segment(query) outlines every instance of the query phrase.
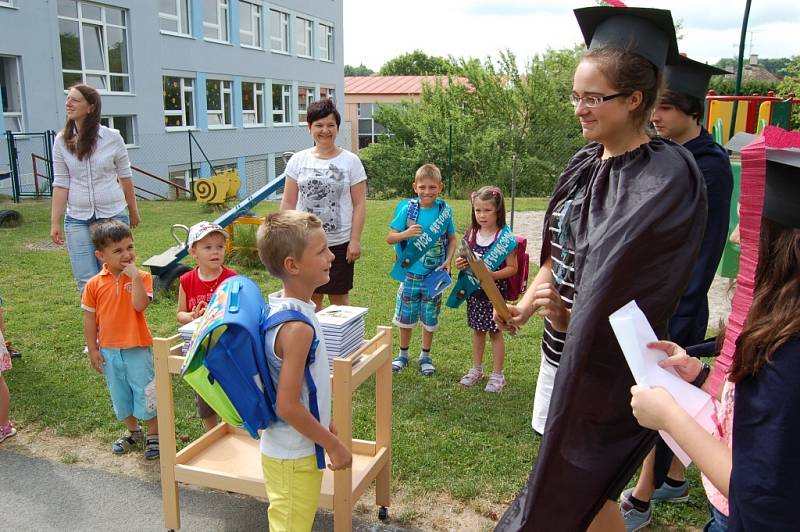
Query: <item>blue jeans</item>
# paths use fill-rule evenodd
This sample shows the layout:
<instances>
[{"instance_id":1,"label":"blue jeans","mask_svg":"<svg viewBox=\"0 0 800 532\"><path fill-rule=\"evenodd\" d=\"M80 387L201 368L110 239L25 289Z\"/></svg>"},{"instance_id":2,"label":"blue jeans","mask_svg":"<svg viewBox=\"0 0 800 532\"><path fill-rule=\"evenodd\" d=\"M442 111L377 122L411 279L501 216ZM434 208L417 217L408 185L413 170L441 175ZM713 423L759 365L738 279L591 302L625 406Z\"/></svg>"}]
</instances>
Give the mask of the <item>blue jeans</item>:
<instances>
[{"instance_id":1,"label":"blue jeans","mask_svg":"<svg viewBox=\"0 0 800 532\"><path fill-rule=\"evenodd\" d=\"M711 518L704 527L703 532L727 532L728 526L728 518L716 509L713 505L709 504L709 510L711 514Z\"/></svg>"},{"instance_id":2,"label":"blue jeans","mask_svg":"<svg viewBox=\"0 0 800 532\"><path fill-rule=\"evenodd\" d=\"M64 222L64 231L66 244L74 278L77 283L77 287L81 295L88 280L101 271L102 265L94 254L95 249L91 239L91 225L107 219L93 216L87 220L79 220L66 215ZM127 208L111 218L129 225L129 218Z\"/></svg>"}]
</instances>

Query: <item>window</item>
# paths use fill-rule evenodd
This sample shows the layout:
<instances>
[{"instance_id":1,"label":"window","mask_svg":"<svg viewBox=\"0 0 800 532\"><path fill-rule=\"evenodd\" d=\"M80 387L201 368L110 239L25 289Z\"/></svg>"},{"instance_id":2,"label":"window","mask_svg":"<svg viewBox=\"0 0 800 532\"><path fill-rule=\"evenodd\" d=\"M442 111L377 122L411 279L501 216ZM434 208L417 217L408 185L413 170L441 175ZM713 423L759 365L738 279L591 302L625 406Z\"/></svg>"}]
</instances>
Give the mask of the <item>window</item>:
<instances>
[{"instance_id":1,"label":"window","mask_svg":"<svg viewBox=\"0 0 800 532\"><path fill-rule=\"evenodd\" d=\"M0 7L14 7L15 3L14 0L0 0Z\"/></svg>"},{"instance_id":2,"label":"window","mask_svg":"<svg viewBox=\"0 0 800 532\"><path fill-rule=\"evenodd\" d=\"M244 127L264 126L264 83L242 81L242 95L243 123Z\"/></svg>"},{"instance_id":3,"label":"window","mask_svg":"<svg viewBox=\"0 0 800 532\"><path fill-rule=\"evenodd\" d=\"M271 50L273 51L287 53L289 52L289 14L274 10L270 10L271 28L270 32Z\"/></svg>"},{"instance_id":4,"label":"window","mask_svg":"<svg viewBox=\"0 0 800 532\"><path fill-rule=\"evenodd\" d=\"M358 124L358 144L359 150L378 140L380 136L386 133L385 128L380 124L374 121L372 117L375 110L375 104L357 104Z\"/></svg>"},{"instance_id":5,"label":"window","mask_svg":"<svg viewBox=\"0 0 800 532\"><path fill-rule=\"evenodd\" d=\"M22 109L22 94L19 64L19 59L15 57L0 56L0 96L2 99L2 109L3 125L0 131L22 132L24 128L23 114Z\"/></svg>"},{"instance_id":6,"label":"window","mask_svg":"<svg viewBox=\"0 0 800 532\"><path fill-rule=\"evenodd\" d=\"M231 81L208 79L206 82L206 97L208 121L209 129L224 126L232 126L232 98Z\"/></svg>"},{"instance_id":7,"label":"window","mask_svg":"<svg viewBox=\"0 0 800 532\"><path fill-rule=\"evenodd\" d=\"M163 85L165 126L168 129L173 128L186 128L195 126L194 108L194 79L168 76L163 76Z\"/></svg>"},{"instance_id":8,"label":"window","mask_svg":"<svg viewBox=\"0 0 800 532\"><path fill-rule=\"evenodd\" d=\"M136 146L134 120L135 122L134 116L104 116L100 118L100 123L110 128L118 130L124 141L126 146Z\"/></svg>"},{"instance_id":9,"label":"window","mask_svg":"<svg viewBox=\"0 0 800 532\"><path fill-rule=\"evenodd\" d=\"M320 59L326 61L334 61L334 44L333 27L321 23L318 27L318 37L320 49Z\"/></svg>"},{"instance_id":10,"label":"window","mask_svg":"<svg viewBox=\"0 0 800 532\"><path fill-rule=\"evenodd\" d=\"M173 33L183 35L191 35L190 24L190 0L159 0L159 16L160 28L162 32Z\"/></svg>"},{"instance_id":11,"label":"window","mask_svg":"<svg viewBox=\"0 0 800 532\"><path fill-rule=\"evenodd\" d=\"M69 0L58 0L58 17L63 77L63 85L65 89L77 82L82 82L92 85L100 91L115 92L130 92L129 65L128 60L127 11L119 8Z\"/></svg>"},{"instance_id":12,"label":"window","mask_svg":"<svg viewBox=\"0 0 800 532\"><path fill-rule=\"evenodd\" d=\"M262 9L260 5L241 0L239 5L240 7L240 45L258 48L262 48Z\"/></svg>"},{"instance_id":13,"label":"window","mask_svg":"<svg viewBox=\"0 0 800 532\"><path fill-rule=\"evenodd\" d=\"M274 125L286 125L291 124L291 91L292 87L290 85L276 84L272 84L272 116Z\"/></svg>"},{"instance_id":14,"label":"window","mask_svg":"<svg viewBox=\"0 0 800 532\"><path fill-rule=\"evenodd\" d=\"M320 100L325 99L332 99L335 103L335 88L322 86L320 89Z\"/></svg>"},{"instance_id":15,"label":"window","mask_svg":"<svg viewBox=\"0 0 800 532\"><path fill-rule=\"evenodd\" d=\"M229 42L228 0L203 0L203 25L204 37L208 40L213 40L223 42Z\"/></svg>"},{"instance_id":16,"label":"window","mask_svg":"<svg viewBox=\"0 0 800 532\"><path fill-rule=\"evenodd\" d=\"M297 56L312 57L312 21L303 18L297 17L295 25L297 52Z\"/></svg>"},{"instance_id":17,"label":"window","mask_svg":"<svg viewBox=\"0 0 800 532\"><path fill-rule=\"evenodd\" d=\"M199 164L190 169L188 165L179 165L168 167L169 172L168 177L169 181L184 188L191 189L192 185L199 177ZM191 196L188 193L170 186L168 193L169 199L187 199Z\"/></svg>"},{"instance_id":18,"label":"window","mask_svg":"<svg viewBox=\"0 0 800 532\"><path fill-rule=\"evenodd\" d=\"M306 122L306 113L309 105L315 101L315 89L312 87L298 86L298 96L297 100L298 108L298 121L301 125Z\"/></svg>"}]
</instances>

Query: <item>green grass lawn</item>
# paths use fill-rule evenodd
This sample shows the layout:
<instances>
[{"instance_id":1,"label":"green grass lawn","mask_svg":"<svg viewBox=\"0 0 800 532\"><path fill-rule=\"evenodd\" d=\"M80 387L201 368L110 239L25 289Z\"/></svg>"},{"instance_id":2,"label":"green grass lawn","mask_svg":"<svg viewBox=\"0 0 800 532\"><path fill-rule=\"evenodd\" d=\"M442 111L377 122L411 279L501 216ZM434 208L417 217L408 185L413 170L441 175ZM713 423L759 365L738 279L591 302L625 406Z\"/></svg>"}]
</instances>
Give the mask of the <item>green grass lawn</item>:
<instances>
[{"instance_id":1,"label":"green grass lawn","mask_svg":"<svg viewBox=\"0 0 800 532\"><path fill-rule=\"evenodd\" d=\"M539 445L530 428L531 407L539 362L540 320L532 320L519 336L507 339L506 388L502 394L486 394L481 387L466 389L457 382L471 364L471 343L464 311L442 308L441 325L434 339L432 354L438 373L434 378L421 378L414 363L394 378L393 441L393 478L396 486L412 492L445 492L460 500L480 499L502 503L509 501L524 484ZM0 228L0 293L5 301L7 336L25 355L6 376L12 393L11 417L19 423L49 427L65 435L90 435L108 444L118 437L122 425L115 420L103 379L91 369L82 350L81 310L65 250L32 250L29 245L49 241L49 201L27 201L18 205L0 201L0 210L14 208L23 214L25 224L15 229ZM395 201L369 201L362 259L356 264L356 282L350 297L354 305L370 307L366 322L369 333L378 325L390 325L397 285L388 275L394 251L384 242ZM139 263L172 245L169 229L173 223L190 224L219 215L190 202L140 202L143 223L134 232ZM692 497L688 505L662 505L656 508L654 523L681 528L700 525L705 521L705 498L695 470L691 469ZM184 383L176 385L176 429L179 441L187 442L201 435L201 423L195 416L191 392ZM146 312L154 336L175 334L176 288L158 295ZM374 390L368 382L355 398L354 436L373 439ZM247 257L232 257L228 264L258 281L267 293L278 289L279 284ZM458 230L462 230L469 220L469 202L452 200ZM544 210L545 199L517 199L517 210ZM255 209L259 214L277 209L275 203L263 202ZM419 348L419 334L416 330L411 348L414 359ZM486 364L492 358L487 347Z\"/></svg>"}]
</instances>

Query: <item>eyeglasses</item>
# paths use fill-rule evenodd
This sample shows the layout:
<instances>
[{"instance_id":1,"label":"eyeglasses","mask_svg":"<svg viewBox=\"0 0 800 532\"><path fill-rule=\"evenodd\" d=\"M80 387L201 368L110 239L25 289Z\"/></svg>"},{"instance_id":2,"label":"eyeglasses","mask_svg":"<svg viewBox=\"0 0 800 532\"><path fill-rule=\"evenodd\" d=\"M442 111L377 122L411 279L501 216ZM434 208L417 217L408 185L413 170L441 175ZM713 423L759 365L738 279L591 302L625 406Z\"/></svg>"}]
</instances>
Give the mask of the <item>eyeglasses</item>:
<instances>
[{"instance_id":1,"label":"eyeglasses","mask_svg":"<svg viewBox=\"0 0 800 532\"><path fill-rule=\"evenodd\" d=\"M599 106L605 102L623 96L629 96L631 93L617 93L605 96L588 96L580 97L573 92L570 96L570 103L576 108L582 100L584 105L589 108L594 108Z\"/></svg>"}]
</instances>

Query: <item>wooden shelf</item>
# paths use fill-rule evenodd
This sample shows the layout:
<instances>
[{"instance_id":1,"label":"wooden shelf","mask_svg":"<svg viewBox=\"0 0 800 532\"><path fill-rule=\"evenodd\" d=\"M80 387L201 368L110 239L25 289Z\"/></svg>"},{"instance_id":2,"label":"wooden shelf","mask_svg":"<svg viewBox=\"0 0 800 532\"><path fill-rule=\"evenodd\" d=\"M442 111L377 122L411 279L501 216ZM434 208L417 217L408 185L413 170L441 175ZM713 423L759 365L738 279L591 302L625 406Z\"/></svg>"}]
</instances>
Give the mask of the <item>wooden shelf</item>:
<instances>
[{"instance_id":1,"label":"wooden shelf","mask_svg":"<svg viewBox=\"0 0 800 532\"><path fill-rule=\"evenodd\" d=\"M352 469L334 472L325 470L319 507L334 511L334 528L336 532L352 530L352 506L372 482L376 481L376 505L383 507L389 506L391 469L391 327L379 327L376 335L360 349L346 358L334 359L333 386L333 420L342 439L348 443L353 455ZM168 338L156 338L154 342L161 455L161 471L164 523L166 528L175 530L181 527L177 483L202 486L266 499L259 443L246 432L222 423L190 444L179 452L175 452L174 408L170 373L178 373L183 360L178 335ZM376 379L376 441L352 439L352 393L373 374Z\"/></svg>"}]
</instances>

